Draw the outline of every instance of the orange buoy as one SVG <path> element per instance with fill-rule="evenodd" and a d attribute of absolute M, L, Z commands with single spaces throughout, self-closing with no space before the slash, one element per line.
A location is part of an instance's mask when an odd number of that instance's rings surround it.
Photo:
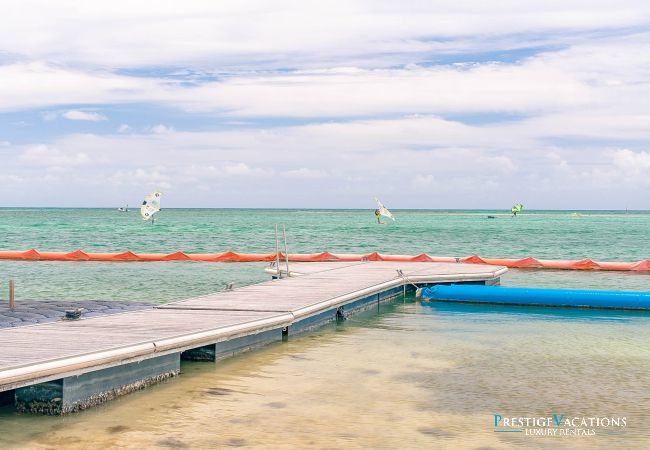
<path fill-rule="evenodd" d="M 489 258 L 473 255 L 459 258 L 434 256 L 423 253 L 416 255 L 394 255 L 375 252 L 364 254 L 335 254 L 328 252 L 306 254 L 288 254 L 288 260 L 295 262 L 346 262 L 369 261 L 412 262 L 459 262 L 471 264 L 485 264 L 526 269 L 589 270 L 620 271 L 650 271 L 650 259 L 633 262 L 603 262 L 590 259 L 572 260 L 547 260 L 530 257 L 517 259 Z M 230 251 L 220 253 L 192 254 L 179 251 L 171 253 L 136 253 L 129 251 L 114 253 L 93 253 L 80 250 L 69 252 L 40 252 L 34 248 L 24 251 L 14 251 L 8 250 L 0 251 L 0 260 L 64 261 L 103 261 L 124 262 L 137 261 L 141 262 L 152 261 L 194 261 L 217 262 L 267 262 L 274 261 L 278 255 L 284 260 L 284 253 L 241 253 Z"/>

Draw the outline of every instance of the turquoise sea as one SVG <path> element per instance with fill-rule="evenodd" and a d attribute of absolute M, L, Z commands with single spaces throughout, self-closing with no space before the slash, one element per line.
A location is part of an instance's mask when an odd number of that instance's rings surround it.
<path fill-rule="evenodd" d="M 516 217 L 500 211 L 447 211 L 395 210 L 397 221 L 380 226 L 376 224 L 371 210 L 264 210 L 242 209 L 163 209 L 154 226 L 141 220 L 137 211 L 122 213 L 114 209 L 70 209 L 0 208 L 0 250 L 20 250 L 34 248 L 44 251 L 70 251 L 78 249 L 99 252 L 171 252 L 178 251 L 204 253 L 227 251 L 271 253 L 275 250 L 274 224 L 286 225 L 289 252 L 393 253 L 402 254 L 427 253 L 440 256 L 463 256 L 475 254 L 488 257 L 526 257 L 557 259 L 592 259 L 614 261 L 633 261 L 650 258 L 650 211 L 529 211 Z M 186 262 L 145 263 L 31 262 L 0 261 L 0 286 L 14 278 L 18 297 L 33 299 L 112 299 L 147 301 L 157 303 L 219 290 L 227 283 L 247 284 L 267 279 L 262 272 L 265 264 L 241 264 Z M 639 290 L 650 290 L 650 276 L 626 273 L 601 273 L 530 271 L 513 271 L 504 278 L 504 284 Z"/>
<path fill-rule="evenodd" d="M 410 296 L 316 332 L 217 363 L 183 363 L 181 377 L 68 417 L 20 416 L 0 407 L 0 448 L 136 448 L 402 448 L 497 449 L 650 448 L 650 315 L 645 313 L 415 302 Z M 394 211 L 397 221 L 380 227 L 369 210 L 163 210 L 154 226 L 143 222 L 136 212 L 122 213 L 106 209 L 0 209 L 0 249 L 13 249 L 160 252 L 274 251 L 274 224 L 285 224 L 290 252 L 373 252 L 453 256 L 526 257 L 632 261 L 650 258 L 650 212 L 582 211 L 529 211 L 515 218 L 497 211 Z M 219 290 L 230 280 L 240 285 L 266 280 L 262 264 L 177 262 L 149 263 L 47 262 L 0 261 L 0 284 L 15 278 L 18 299 L 112 299 L 163 302 Z M 650 290 L 650 273 L 512 270 L 501 279 L 503 285 L 638 290 Z M 591 436 L 539 437 L 493 432 L 494 413 L 509 417 L 547 416 L 626 417 L 626 428 L 599 428 Z"/>

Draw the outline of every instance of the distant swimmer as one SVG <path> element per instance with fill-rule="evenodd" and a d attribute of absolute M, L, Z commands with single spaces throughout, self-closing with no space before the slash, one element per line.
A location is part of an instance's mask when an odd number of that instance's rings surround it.
<path fill-rule="evenodd" d="M 378 224 L 384 224 L 380 219 L 380 210 L 378 209 L 376 209 L 374 213 Z"/>

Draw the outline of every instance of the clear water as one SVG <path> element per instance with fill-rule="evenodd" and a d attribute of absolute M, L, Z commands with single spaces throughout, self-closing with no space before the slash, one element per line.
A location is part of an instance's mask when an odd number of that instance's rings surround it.
<path fill-rule="evenodd" d="M 539 308 L 418 303 L 409 298 L 303 337 L 275 345 L 219 363 L 184 363 L 181 377 L 84 412 L 64 417 L 17 416 L 8 409 L 0 410 L 0 448 L 455 448 L 649 448 L 650 439 L 650 315 L 642 313 Z M 492 257 L 590 258 L 606 260 L 637 260 L 650 258 L 649 214 L 582 213 L 578 218 L 558 211 L 486 220 L 487 212 L 442 212 L 400 211 L 395 225 L 376 226 L 370 211 L 163 211 L 155 227 L 141 223 L 136 216 L 105 210 L 0 210 L 0 248 L 9 249 L 132 251 L 273 251 L 273 223 L 286 223 L 292 252 L 332 251 L 464 255 L 476 253 Z M 24 298 L 120 298 L 161 302 L 220 289 L 226 281 L 248 284 L 267 278 L 260 272 L 265 264 L 163 263 L 53 263 L 0 261 L 0 282 L 14 276 Z M 560 414 L 594 416 L 627 416 L 628 426 L 621 435 L 602 432 L 583 438 L 540 438 L 492 432 L 493 413 L 514 416 Z M 604 272 L 533 271 L 510 271 L 502 280 L 505 285 L 640 290 L 650 290 L 650 275 Z"/>
<path fill-rule="evenodd" d="M 650 443 L 650 378 L 650 317 L 644 314 L 443 304 L 422 305 L 410 300 L 383 307 L 380 313 L 372 312 L 357 316 L 343 324 L 218 363 L 184 363 L 181 377 L 87 411 L 65 417 L 18 416 L 0 412 L 0 447 L 5 448 L 251 448 L 471 448 L 647 448 Z M 620 436 L 603 431 L 585 438 L 536 438 L 492 432 L 493 413 L 526 416 L 555 414 L 597 416 L 619 415 L 627 417 L 628 426 Z"/>
<path fill-rule="evenodd" d="M 103 252 L 221 252 L 226 250 L 269 253 L 275 250 L 274 223 L 286 224 L 289 251 L 307 253 L 325 251 L 349 253 L 379 252 L 405 254 L 426 253 L 443 256 L 464 256 L 474 254 L 490 257 L 523 257 L 633 261 L 650 258 L 650 213 L 582 212 L 577 216 L 558 211 L 532 212 L 516 217 L 492 211 L 396 211 L 397 222 L 382 226 L 375 225 L 373 211 L 329 210 L 163 210 L 154 226 L 142 221 L 136 211 L 126 213 L 105 209 L 0 209 L 0 249 L 15 250 L 34 248 L 45 251 L 70 251 L 78 249 Z M 237 264 L 182 262 L 148 263 L 28 262 L 0 261 L 0 286 L 10 278 L 15 279 L 18 298 L 41 299 L 66 299 L 70 298 L 136 300 L 157 303 L 219 290 L 227 283 L 245 284 L 262 281 L 264 264 Z M 593 274 L 526 271 L 506 276 L 504 283 L 530 285 L 650 290 L 649 277 L 632 274 Z"/>

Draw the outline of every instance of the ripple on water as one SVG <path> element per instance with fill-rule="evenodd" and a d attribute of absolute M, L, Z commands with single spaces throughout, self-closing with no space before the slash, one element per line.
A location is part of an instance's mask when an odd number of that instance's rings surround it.
<path fill-rule="evenodd" d="M 176 448 L 208 448 L 234 446 L 274 448 L 281 447 L 447 448 L 610 447 L 649 447 L 650 419 L 650 317 L 636 315 L 621 321 L 570 317 L 554 314 L 529 314 L 508 307 L 491 311 L 462 307 L 423 308 L 420 304 L 408 302 L 395 305 L 382 314 L 369 313 L 334 329 L 327 329 L 214 364 L 183 362 L 183 376 L 97 408 L 65 417 L 65 427 L 58 418 L 38 419 L 3 414 L 0 421 L 0 445 L 27 448 L 63 445 L 72 449 L 128 446 Z M 527 440 L 492 432 L 492 414 L 499 412 L 510 415 L 545 415 L 555 412 L 580 415 L 627 415 L 629 424 L 624 436 L 601 435 L 580 441 Z"/>
<path fill-rule="evenodd" d="M 156 441 L 155 444 L 160 447 L 174 449 L 182 449 L 189 448 L 189 445 L 181 440 L 173 437 L 166 437 L 168 438 L 161 439 Z"/>

